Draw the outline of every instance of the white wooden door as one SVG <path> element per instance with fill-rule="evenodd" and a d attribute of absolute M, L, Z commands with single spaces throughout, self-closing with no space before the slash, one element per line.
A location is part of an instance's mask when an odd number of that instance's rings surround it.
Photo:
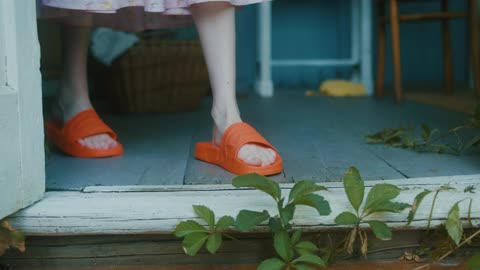
<path fill-rule="evenodd" d="M 43 121 L 41 103 L 41 91 L 40 56 L 36 22 L 36 0 L 0 0 L 0 219 L 39 200 L 43 195 L 45 187 Z"/>

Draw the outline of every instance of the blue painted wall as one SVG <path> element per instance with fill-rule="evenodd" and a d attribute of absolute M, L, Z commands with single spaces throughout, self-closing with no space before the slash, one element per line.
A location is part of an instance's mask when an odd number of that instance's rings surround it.
<path fill-rule="evenodd" d="M 350 21 L 349 0 L 274 0 L 273 5 L 273 57 L 278 59 L 283 58 L 318 58 L 349 57 L 350 49 Z M 441 85 L 443 78 L 441 32 L 440 22 L 415 22 L 401 25 L 401 40 L 404 81 L 406 85 Z M 255 80 L 256 54 L 256 44 L 257 6 L 249 6 L 238 10 L 237 15 L 237 44 L 238 86 L 239 90 L 251 88 Z M 322 80 L 332 78 L 348 78 L 350 73 L 349 68 L 306 68 L 278 67 L 273 69 L 273 76 L 276 87 L 296 87 L 300 86 L 311 87 L 317 86 Z M 458 85 L 466 85 L 468 80 L 468 48 L 466 40 L 467 26 L 464 20 L 456 20 L 451 22 L 452 30 L 452 44 L 454 52 L 454 77 Z M 401 3 L 401 12 L 408 13 L 419 11 L 440 10 L 440 1 L 426 1 L 421 3 Z M 392 69 L 390 53 L 390 43 L 388 43 L 387 56 L 387 84 L 392 83 Z M 450 0 L 451 9 L 462 11 L 466 8 L 465 1 Z M 373 41 L 376 53 L 376 32 Z"/>

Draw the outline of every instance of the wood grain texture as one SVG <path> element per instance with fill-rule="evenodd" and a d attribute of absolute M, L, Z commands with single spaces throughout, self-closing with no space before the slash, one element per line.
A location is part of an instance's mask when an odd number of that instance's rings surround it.
<path fill-rule="evenodd" d="M 30 266 L 23 269 L 35 270 L 82 270 L 161 270 L 256 270 L 259 264 L 246 264 L 242 265 L 228 264 L 215 265 L 207 264 L 198 264 L 196 265 L 185 265 L 163 266 L 138 266 L 134 267 L 130 266 L 103 266 L 105 267 L 94 266 L 87 268 L 81 267 L 81 268 L 57 266 L 52 268 L 51 266 L 46 267 Z M 417 264 L 408 262 L 400 262 L 393 260 L 389 261 L 367 262 L 344 263 L 340 263 L 330 267 L 327 269 L 336 270 L 369 270 L 373 269 L 378 270 L 413 270 L 421 264 Z M 466 266 L 465 260 L 458 260 L 456 261 L 448 261 L 441 264 L 432 265 L 427 269 L 434 270 L 441 270 L 445 269 L 452 270 L 462 270 L 467 269 Z M 13 268 L 16 269 L 22 269 L 24 268 Z"/>
<path fill-rule="evenodd" d="M 236 190 L 182 191 L 177 190 L 169 192 L 128 192 L 116 193 L 47 192 L 45 198 L 34 205 L 11 216 L 10 220 L 13 226 L 23 231 L 28 235 L 48 235 L 129 234 L 170 234 L 181 220 L 196 219 L 191 205 L 205 205 L 213 209 L 218 217 L 224 215 L 235 215 L 241 209 L 250 209 L 255 211 L 268 210 L 271 214 L 276 214 L 275 205 L 269 197 L 258 191 L 252 190 Z M 472 176 L 459 176 L 432 178 L 424 178 L 393 180 L 387 182 L 406 188 L 397 199 L 410 204 L 416 195 L 425 189 L 435 189 L 442 185 L 449 184 L 457 190 L 443 193 L 433 214 L 433 225 L 437 225 L 443 222 L 447 216 L 450 207 L 456 202 L 468 196 L 463 191 L 466 186 L 472 185 L 478 189 L 480 188 L 480 175 Z M 318 216 L 315 210 L 305 207 L 299 207 L 293 224 L 307 231 L 319 231 L 337 228 L 334 223 L 335 216 L 342 212 L 350 209 L 342 183 L 324 183 L 329 188 L 329 192 L 320 192 L 331 204 L 332 212 L 330 216 Z M 429 212 L 428 204 L 432 200 L 431 196 L 425 199 L 424 203 L 418 210 L 416 220 L 409 229 L 424 228 Z M 387 214 L 375 217 L 386 222 L 394 228 L 405 228 L 406 212 L 399 214 Z M 480 205 L 474 205 L 472 211 L 473 220 L 475 224 L 480 224 Z M 467 208 L 463 203 L 460 207 L 462 217 L 466 217 Z M 384 183 L 384 181 L 367 181 L 368 188 L 377 183 Z M 288 193 L 291 183 L 283 188 L 284 196 Z M 259 226 L 256 231 L 262 232 L 268 229 L 264 226 Z"/>
<path fill-rule="evenodd" d="M 61 237 L 29 237 L 27 241 L 27 249 L 25 253 L 9 252 L 0 259 L 0 265 L 7 265 L 12 269 L 117 269 L 201 269 L 206 266 L 210 269 L 230 269 L 227 267 L 243 267 L 247 264 L 254 266 L 263 260 L 275 256 L 270 235 L 266 234 L 244 234 L 235 236 L 236 241 L 226 239 L 216 255 L 210 255 L 204 248 L 194 257 L 185 255 L 181 247 L 181 240 L 170 236 L 148 235 L 126 236 L 93 236 Z M 393 241 L 382 241 L 374 238 L 372 234 L 368 232 L 370 252 L 366 259 L 361 259 L 357 256 L 352 256 L 349 260 L 345 260 L 345 255 L 339 255 L 340 264 L 335 267 L 344 267 L 348 264 L 352 267 L 363 267 L 376 265 L 380 266 L 390 260 L 400 263 L 397 259 L 407 251 L 413 251 L 424 238 L 425 231 L 395 231 Z M 331 247 L 332 243 L 341 243 L 345 236 L 347 230 L 337 230 L 336 232 L 314 233 L 304 234 L 301 240 L 309 240 L 322 247 Z M 479 247 L 471 245 L 456 256 L 461 257 Z M 458 262 L 447 261 L 450 266 L 456 266 Z"/>
<path fill-rule="evenodd" d="M 398 103 L 402 101 L 402 76 L 401 55 L 400 34 L 400 30 L 399 9 L 397 0 L 390 0 L 390 22 L 392 41 L 392 54 L 394 69 L 394 81 L 395 97 L 395 101 Z"/>
<path fill-rule="evenodd" d="M 432 128 L 449 129 L 466 121 L 467 115 L 406 101 L 402 106 L 392 106 L 391 101 L 380 101 L 370 98 L 355 98 L 305 97 L 300 89 L 279 90 L 272 99 L 263 99 L 253 95 L 238 97 L 243 120 L 251 124 L 275 146 L 284 159 L 284 173 L 271 178 L 279 182 L 292 182 L 300 180 L 312 180 L 320 182 L 340 181 L 344 172 L 353 165 L 359 168 L 366 180 L 393 179 L 408 177 L 436 176 L 480 173 L 480 166 L 476 166 L 478 158 L 476 152 L 460 156 L 428 154 L 421 154 L 406 150 L 368 144 L 362 137 L 385 128 L 411 124 L 419 127 L 421 123 L 428 123 Z M 127 186 L 229 184 L 234 175 L 217 166 L 196 160 L 192 155 L 197 141 L 210 141 L 213 122 L 210 116 L 211 100 L 207 99 L 198 111 L 191 113 L 161 114 L 141 114 L 114 116 L 106 115 L 105 119 L 117 132 L 126 149 L 124 157 L 104 159 L 77 159 L 55 154 L 47 162 L 47 187 L 54 190 L 78 190 L 98 186 Z"/>
<path fill-rule="evenodd" d="M 136 114 L 111 116 L 106 114 L 103 119 L 116 131 L 123 146 L 125 154 L 120 157 L 101 159 L 83 159 L 68 157 L 56 151 L 47 159 L 47 188 L 55 190 L 80 190 L 87 186 L 132 185 L 182 185 L 187 164 L 191 143 L 192 135 L 196 126 L 196 113 L 176 113 L 174 114 Z"/>
<path fill-rule="evenodd" d="M 325 97 L 305 97 L 302 90 L 293 90 L 277 91 L 274 98 L 268 99 L 263 99 L 253 96 L 239 100 L 239 105 L 242 112 L 242 119 L 253 126 L 276 147 L 283 159 L 285 173 L 271 178 L 279 182 L 291 182 L 301 180 L 312 180 L 320 182 L 335 181 L 340 180 L 345 170 L 353 164 L 359 167 L 364 173 L 366 179 L 390 179 L 401 178 L 401 175 L 365 148 L 366 144 L 362 137 L 375 128 L 381 128 L 387 125 L 385 114 L 391 114 L 393 120 L 397 108 L 380 103 L 368 98 L 350 99 L 337 99 Z M 191 154 L 185 177 L 185 184 L 229 184 L 234 175 L 217 166 L 198 161 Z M 200 126 L 192 142 L 192 152 L 196 142 L 210 140 L 211 130 L 210 119 Z M 209 103 L 205 103 L 205 107 L 209 108 Z"/>

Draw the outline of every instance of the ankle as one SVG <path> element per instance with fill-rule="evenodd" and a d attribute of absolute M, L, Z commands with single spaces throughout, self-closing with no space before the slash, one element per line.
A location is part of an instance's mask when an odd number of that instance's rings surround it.
<path fill-rule="evenodd" d="M 62 90 L 57 97 L 53 105 L 52 111 L 54 116 L 66 122 L 78 113 L 84 110 L 92 108 L 90 100 L 88 96 L 80 95 L 75 95 L 71 93 L 73 92 Z"/>
<path fill-rule="evenodd" d="M 238 108 L 235 104 L 235 106 L 224 107 L 224 108 L 213 107 L 212 110 L 211 114 L 216 126 L 217 129 L 222 135 L 228 127 L 233 124 L 240 122 L 242 122 L 239 111 L 238 112 Z"/>

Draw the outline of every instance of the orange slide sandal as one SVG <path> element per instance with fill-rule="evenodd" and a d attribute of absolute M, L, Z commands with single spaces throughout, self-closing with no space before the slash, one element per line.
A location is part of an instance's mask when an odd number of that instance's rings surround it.
<path fill-rule="evenodd" d="M 90 158 L 95 158 L 117 156 L 123 154 L 123 147 L 117 140 L 117 147 L 106 149 L 92 149 L 82 145 L 78 141 L 80 139 L 99 134 L 108 134 L 116 141 L 117 137 L 113 130 L 106 125 L 99 117 L 97 113 L 92 108 L 81 112 L 64 124 L 59 121 L 45 121 L 45 129 L 47 138 L 51 141 L 64 153 L 75 157 Z"/>
<path fill-rule="evenodd" d="M 229 171 L 238 175 L 252 173 L 256 173 L 267 176 L 281 173 L 283 169 L 281 157 L 272 145 L 251 126 L 245 123 L 242 122 L 231 125 L 224 134 L 220 145 L 218 146 L 211 142 L 201 142 L 196 144 L 195 157 L 200 160 L 218 165 Z M 247 144 L 256 144 L 273 149 L 276 153 L 276 160 L 271 165 L 265 166 L 256 166 L 250 165 L 241 160 L 236 156 L 241 147 Z"/>

